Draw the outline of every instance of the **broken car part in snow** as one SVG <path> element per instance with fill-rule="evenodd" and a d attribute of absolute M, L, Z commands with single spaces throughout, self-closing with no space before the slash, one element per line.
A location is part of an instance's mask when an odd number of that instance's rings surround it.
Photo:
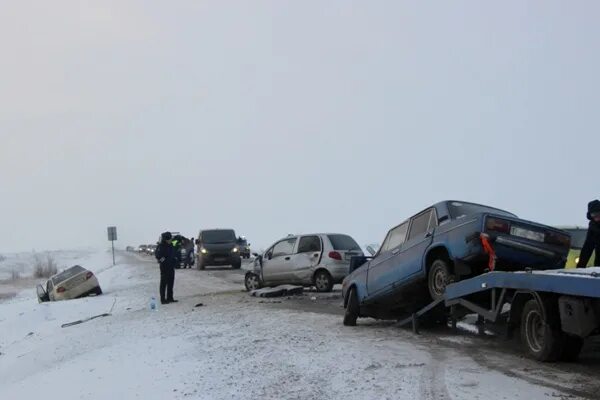
<path fill-rule="evenodd" d="M 303 293 L 303 286 L 285 285 L 275 287 L 259 289 L 251 291 L 249 295 L 256 297 L 279 297 L 291 295 L 298 295 Z"/>
<path fill-rule="evenodd" d="M 80 324 L 84 323 L 97 318 L 106 317 L 112 315 L 108 313 L 103 313 L 105 314 L 101 314 L 97 315 L 87 318 L 68 323 L 61 325 L 62 328 L 64 328 Z"/>

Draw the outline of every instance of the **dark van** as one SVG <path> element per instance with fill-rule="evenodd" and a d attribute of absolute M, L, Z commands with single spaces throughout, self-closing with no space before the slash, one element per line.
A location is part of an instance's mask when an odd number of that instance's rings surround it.
<path fill-rule="evenodd" d="M 212 229 L 210 230 L 201 230 L 196 241 L 197 247 L 197 253 L 198 267 L 201 271 L 207 266 L 218 266 L 231 265 L 233 269 L 241 269 L 241 253 L 236 234 L 233 229 Z"/>

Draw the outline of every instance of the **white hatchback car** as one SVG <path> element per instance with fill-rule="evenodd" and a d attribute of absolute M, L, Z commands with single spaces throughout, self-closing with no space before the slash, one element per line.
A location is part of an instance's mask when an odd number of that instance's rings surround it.
<path fill-rule="evenodd" d="M 45 288 L 41 285 L 37 285 L 37 294 L 39 302 L 54 301 L 74 299 L 87 296 L 91 294 L 100 295 L 102 291 L 95 275 L 90 271 L 78 265 L 76 265 L 65 270 L 49 278 L 46 283 Z"/>
<path fill-rule="evenodd" d="M 342 282 L 349 272 L 350 261 L 352 257 L 364 255 L 360 247 L 351 236 L 343 234 L 307 234 L 305 235 L 291 235 L 274 243 L 263 255 L 257 255 L 253 270 L 248 272 L 245 277 L 245 286 L 248 291 L 258 289 L 264 286 L 274 286 L 284 284 L 292 284 L 306 286 L 315 286 L 318 292 L 330 292 L 335 284 Z"/>

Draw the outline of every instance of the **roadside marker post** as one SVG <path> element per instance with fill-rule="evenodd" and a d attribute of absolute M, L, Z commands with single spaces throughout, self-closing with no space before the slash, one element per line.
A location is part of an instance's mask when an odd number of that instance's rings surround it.
<path fill-rule="evenodd" d="M 114 243 L 117 239 L 117 228 L 113 226 L 107 228 L 108 236 L 108 240 L 111 241 L 112 250 L 113 262 L 113 267 L 115 264 L 115 260 Z"/>

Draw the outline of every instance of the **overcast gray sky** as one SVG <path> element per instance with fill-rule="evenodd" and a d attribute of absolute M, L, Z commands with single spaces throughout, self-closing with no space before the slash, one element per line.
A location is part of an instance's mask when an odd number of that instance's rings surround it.
<path fill-rule="evenodd" d="M 118 225 L 120 246 L 155 241 L 162 230 L 178 230 L 192 236 L 202 227 L 233 227 L 257 246 L 265 246 L 290 232 L 337 231 L 351 233 L 361 244 L 381 241 L 388 228 L 432 203 L 449 198 L 486 203 L 547 224 L 584 224 L 587 201 L 599 197 L 600 3 L 593 1 L 506 1 L 494 3 L 474 1 L 159 1 L 53 1 L 3 0 L 0 18 L 0 199 L 1 209 L 0 252 L 106 245 L 106 225 Z"/>

